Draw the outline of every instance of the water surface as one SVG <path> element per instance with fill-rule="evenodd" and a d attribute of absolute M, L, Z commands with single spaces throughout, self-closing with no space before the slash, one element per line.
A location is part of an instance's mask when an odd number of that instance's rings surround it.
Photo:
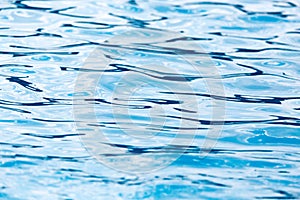
<path fill-rule="evenodd" d="M 300 5 L 298 1 L 274 0 L 251 1 L 247 0 L 171 1 L 55 1 L 3 0 L 0 4 L 0 193 L 2 199 L 191 199 L 300 199 L 299 179 L 300 107 Z M 85 128 L 102 127 L 111 143 L 105 145 L 121 150 L 117 156 L 125 157 L 124 164 L 117 159 L 117 169 L 124 168 L 133 157 L 144 158 L 150 155 L 154 164 L 157 159 L 180 154 L 179 158 L 162 169 L 151 173 L 129 174 L 103 165 L 84 147 L 78 134 L 89 134 L 82 130 L 78 131 L 78 123 L 73 108 L 77 105 L 81 106 L 94 105 L 97 123 L 86 118 Z M 218 69 L 219 76 L 214 78 L 223 84 L 223 93 L 210 93 L 205 86 L 205 80 L 211 77 L 200 77 L 187 62 L 153 47 L 153 37 L 140 49 L 140 44 L 132 44 L 135 54 L 130 51 L 125 56 L 120 49 L 128 49 L 121 45 L 119 50 L 105 43 L 129 30 L 137 30 L 145 33 L 156 29 L 166 46 L 177 41 L 182 42 L 180 55 L 189 56 L 198 48 L 202 50 L 200 54 L 208 56 L 213 64 L 208 66 Z M 105 49 L 111 64 L 96 88 L 97 96 L 92 98 L 84 91 L 78 93 L 74 87 L 79 74 L 88 75 L 95 73 L 96 66 L 89 70 L 81 70 L 90 54 L 96 48 Z M 117 125 L 111 114 L 110 105 L 122 100 L 114 88 L 121 76 L 129 72 L 134 75 L 126 82 L 128 91 L 135 94 L 129 107 L 119 107 Z M 222 126 L 222 131 L 217 143 L 205 158 L 199 156 L 203 151 L 203 143 L 212 126 Z M 211 119 L 212 101 L 225 102 L 225 117 L 221 119 Z M 184 110 L 174 91 L 183 99 L 194 99 L 198 104 L 197 110 L 191 103 Z M 177 134 L 178 138 L 195 137 L 192 143 L 172 144 L 171 139 Z M 182 80 L 189 84 L 193 92 L 179 91 Z M 145 135 L 155 133 L 159 132 L 154 141 L 146 139 Z M 120 124 L 131 131 L 129 137 L 119 129 Z M 113 162 L 116 155 L 101 154 Z M 145 80 L 146 84 L 141 87 L 133 81 L 140 83 Z M 181 119 L 183 114 L 194 118 Z M 154 65 L 143 65 L 149 61 Z M 160 109 L 167 111 L 162 115 Z M 191 43 L 198 47 L 187 46 Z M 173 38 L 171 32 L 176 33 Z"/>

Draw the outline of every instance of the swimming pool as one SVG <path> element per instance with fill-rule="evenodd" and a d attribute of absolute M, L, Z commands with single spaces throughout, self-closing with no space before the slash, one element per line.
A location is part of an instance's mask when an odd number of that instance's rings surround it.
<path fill-rule="evenodd" d="M 299 124 L 300 120 L 300 3 L 295 0 L 218 0 L 198 1 L 192 0 L 144 1 L 48 0 L 41 1 L 25 0 L 2 0 L 0 4 L 0 93 L 0 199 L 126 199 L 130 200 L 159 199 L 300 199 L 300 156 L 299 152 L 300 136 Z"/>

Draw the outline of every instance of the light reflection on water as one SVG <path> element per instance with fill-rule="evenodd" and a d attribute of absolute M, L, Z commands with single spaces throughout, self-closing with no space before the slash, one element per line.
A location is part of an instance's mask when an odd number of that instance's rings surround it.
<path fill-rule="evenodd" d="M 275 198 L 299 199 L 299 147 L 300 73 L 299 69 L 300 33 L 299 1 L 250 1 L 246 0 L 226 1 L 127 1 L 29 1 L 4 1 L 0 3 L 0 159 L 0 197 L 4 199 L 191 199 L 232 199 Z M 158 140 L 142 143 L 136 137 L 127 138 L 119 133 L 115 124 L 110 123 L 113 119 L 106 104 L 96 99 L 90 100 L 87 91 L 75 92 L 74 87 L 77 78 L 86 60 L 94 49 L 105 45 L 104 41 L 123 34 L 131 28 L 147 32 L 152 29 L 158 29 L 162 35 L 167 35 L 166 43 L 171 44 L 172 39 L 167 32 L 171 31 L 182 36 L 181 42 L 185 45 L 191 42 L 206 51 L 217 69 L 224 87 L 224 94 L 209 94 L 203 83 L 191 80 L 192 93 L 183 94 L 196 100 L 202 112 L 196 119 L 200 129 L 200 134 L 190 134 L 196 138 L 190 147 L 172 146 L 163 146 L 178 132 L 174 115 L 183 112 L 178 105 L 165 100 L 176 100 L 175 96 L 166 93 L 156 93 L 152 85 L 135 92 L 137 99 L 133 103 L 143 106 L 159 106 L 167 108 L 169 118 L 159 116 L 155 111 L 150 115 L 155 117 L 150 130 L 161 130 Z M 119 145 L 113 146 L 129 157 L 122 163 L 117 159 L 118 164 L 124 167 L 132 155 L 142 158 L 152 155 L 151 159 L 166 158 L 179 151 L 182 156 L 161 170 L 137 175 L 120 172 L 101 164 L 86 151 L 79 136 L 83 131 L 76 130 L 73 106 L 83 102 L 95 105 L 97 124 L 118 134 L 112 140 Z M 208 124 L 212 122 L 209 110 L 209 103 L 212 99 L 226 103 L 226 117 L 221 121 L 224 125 L 217 144 L 205 158 L 199 157 Z M 151 67 L 138 68 L 151 53 L 150 45 L 147 53 L 137 51 L 133 56 L 137 65 L 125 66 L 113 69 L 144 72 L 146 81 L 149 74 L 166 78 L 159 67 L 154 73 Z M 112 84 L 118 80 L 120 71 L 113 71 L 108 75 L 101 78 L 97 93 L 110 103 L 114 100 L 111 96 Z M 167 68 L 195 77 L 195 72 L 185 63 L 177 59 L 175 63 L 158 53 L 154 61 Z M 124 125 L 131 119 L 136 123 L 149 125 L 148 111 L 146 108 L 132 111 L 129 119 L 127 113 L 117 113 L 124 116 Z M 179 90 L 177 82 L 168 81 L 169 86 Z M 110 57 L 111 61 L 122 63 L 114 57 Z M 193 107 L 190 103 L 187 110 L 192 111 Z M 161 120 L 170 120 L 163 126 Z M 151 91 L 157 95 L 150 99 Z M 183 130 L 189 137 L 190 130 Z M 149 37 L 149 45 L 154 37 Z M 108 156 L 113 163 L 115 158 Z M 159 83 L 158 78 L 153 83 Z"/>

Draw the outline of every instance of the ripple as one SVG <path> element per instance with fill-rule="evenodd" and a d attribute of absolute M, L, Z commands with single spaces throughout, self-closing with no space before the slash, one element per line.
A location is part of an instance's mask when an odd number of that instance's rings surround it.
<path fill-rule="evenodd" d="M 298 188 L 299 177 L 300 77 L 299 64 L 300 41 L 299 36 L 300 24 L 299 3 L 292 0 L 254 1 L 250 0 L 190 1 L 171 0 L 162 2 L 158 1 L 121 0 L 115 1 L 54 1 L 4 0 L 0 6 L 0 126 L 0 199 L 42 199 L 46 197 L 52 199 L 87 199 L 93 197 L 97 199 L 261 199 L 298 199 L 300 195 Z M 134 168 L 131 173 L 112 169 L 97 160 L 97 156 L 90 153 L 91 145 L 101 157 L 119 169 Z M 212 112 L 225 103 L 226 115 L 215 117 Z M 162 165 L 166 167 L 150 173 L 133 173 Z M 217 82 L 222 84 L 225 92 L 220 92 L 219 87 L 207 87 Z M 98 49 L 98 61 L 89 59 Z M 83 78 L 79 88 L 74 88 L 79 76 Z M 213 135 L 215 129 L 221 130 L 220 135 Z M 214 67 L 219 74 L 214 73 Z"/>
<path fill-rule="evenodd" d="M 32 60 L 41 61 L 50 61 L 59 62 L 63 60 L 62 58 L 56 56 L 52 56 L 42 55 L 40 56 L 36 56 L 32 57 Z"/>

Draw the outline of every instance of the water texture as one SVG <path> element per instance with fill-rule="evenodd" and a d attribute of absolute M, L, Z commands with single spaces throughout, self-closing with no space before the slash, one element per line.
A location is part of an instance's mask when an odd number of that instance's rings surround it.
<path fill-rule="evenodd" d="M 46 0 L 42 1 L 26 0 L 1 0 L 0 6 L 0 199 L 124 199 L 129 200 L 164 199 L 300 199 L 300 128 L 300 3 L 295 0 L 219 0 L 197 1 L 193 0 L 147 1 Z M 86 65 L 95 49 L 100 49 L 104 56 L 98 65 Z M 224 116 L 213 117 L 214 101 L 224 105 Z M 102 130 L 108 142 L 98 141 L 90 131 Z M 141 42 L 138 35 L 131 40 L 126 40 L 128 32 L 151 36 Z M 221 134 L 216 138 L 210 138 L 209 132 L 218 126 Z M 210 79 L 222 84 L 222 89 L 218 90 L 208 83 Z M 218 141 L 207 147 L 205 143 L 211 139 Z M 85 112 L 91 106 L 94 113 Z M 200 63 L 205 57 L 209 64 Z M 216 68 L 219 74 L 210 74 Z M 92 95 L 85 88 L 94 90 Z M 149 172 L 148 167 L 157 169 Z M 174 136 L 181 139 L 174 142 Z M 95 151 L 88 149 L 94 145 Z"/>

